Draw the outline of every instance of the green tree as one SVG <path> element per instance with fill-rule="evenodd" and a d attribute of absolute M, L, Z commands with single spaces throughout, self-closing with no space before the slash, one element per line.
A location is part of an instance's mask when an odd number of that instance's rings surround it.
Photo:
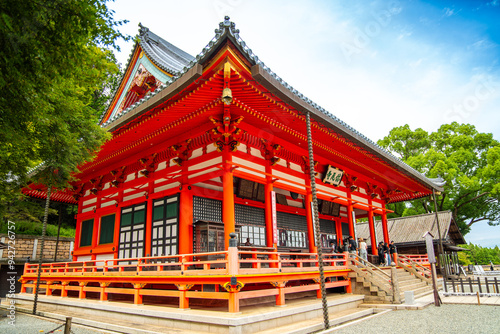
<path fill-rule="evenodd" d="M 116 48 L 115 40 L 124 37 L 117 29 L 123 23 L 113 20 L 113 14 L 106 6 L 107 0 L 22 0 L 18 1 L 0 0 L 0 98 L 0 203 L 17 199 L 19 186 L 26 183 L 28 175 L 35 176 L 35 181 L 61 188 L 67 186 L 78 165 L 90 158 L 107 137 L 107 133 L 96 124 L 102 108 L 94 103 L 99 94 L 108 84 L 108 78 L 112 78 L 118 70 L 111 48 Z M 42 163 L 37 173 L 27 173 L 28 169 Z"/>
<path fill-rule="evenodd" d="M 500 218 L 500 143 L 494 139 L 492 134 L 478 132 L 473 125 L 453 123 L 442 125 L 437 131 L 430 134 L 420 128 L 413 131 L 406 125 L 392 129 L 389 135 L 378 141 L 379 145 L 387 149 L 416 170 L 431 178 L 442 177 L 446 182 L 443 193 L 438 197 L 438 210 L 451 210 L 454 218 L 463 234 L 469 233 L 471 225 L 480 221 L 487 221 L 489 225 L 498 225 Z M 428 198 L 413 201 L 403 206 L 394 206 L 395 211 L 403 216 L 432 212 L 434 207 Z"/>
<path fill-rule="evenodd" d="M 500 251 L 498 247 L 492 248 L 485 248 L 471 243 L 467 245 L 460 245 L 468 251 L 463 251 L 458 253 L 460 264 L 465 265 L 473 264 L 486 265 L 492 263 L 495 265 L 500 263 Z"/>

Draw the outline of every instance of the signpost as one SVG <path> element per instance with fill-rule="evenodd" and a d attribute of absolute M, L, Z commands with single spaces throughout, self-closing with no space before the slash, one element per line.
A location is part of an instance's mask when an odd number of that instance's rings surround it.
<path fill-rule="evenodd" d="M 440 306 L 441 303 L 437 288 L 436 275 L 436 267 L 435 265 L 436 261 L 433 244 L 433 240 L 434 238 L 432 234 L 428 231 L 422 236 L 425 238 L 428 260 L 431 265 L 431 270 L 433 286 L 434 294 L 435 306 Z"/>

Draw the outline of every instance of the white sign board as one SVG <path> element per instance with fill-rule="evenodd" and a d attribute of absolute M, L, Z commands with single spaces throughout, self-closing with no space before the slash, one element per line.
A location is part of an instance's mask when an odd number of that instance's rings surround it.
<path fill-rule="evenodd" d="M 323 180 L 324 183 L 329 183 L 335 186 L 339 186 L 342 180 L 342 179 L 344 172 L 341 170 L 330 165 L 329 165 L 327 171 Z"/>
<path fill-rule="evenodd" d="M 436 260 L 433 245 L 433 235 L 428 232 L 427 231 L 424 235 L 426 243 L 427 254 L 428 256 L 428 260 L 430 264 L 436 263 Z"/>

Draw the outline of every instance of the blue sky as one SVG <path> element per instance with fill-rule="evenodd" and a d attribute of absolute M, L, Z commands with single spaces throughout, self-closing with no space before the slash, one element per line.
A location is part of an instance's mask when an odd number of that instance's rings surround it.
<path fill-rule="evenodd" d="M 473 124 L 481 132 L 493 133 L 496 140 L 500 139 L 500 1 L 311 1 L 211 0 L 153 1 L 117 0 L 109 6 L 116 12 L 115 19 L 126 19 L 131 21 L 120 30 L 125 33 L 136 36 L 139 22 L 181 49 L 196 56 L 210 40 L 224 15 L 229 15 L 240 31 L 240 36 L 260 59 L 282 78 L 308 97 L 374 141 L 383 138 L 393 127 L 408 124 L 413 129 L 420 127 L 429 132 L 434 131 L 442 124 L 454 121 Z M 500 228 L 477 223 L 466 237 L 467 241 L 489 247 L 500 244 Z M 132 43 L 123 44 L 118 60 L 125 65 L 132 48 Z"/>

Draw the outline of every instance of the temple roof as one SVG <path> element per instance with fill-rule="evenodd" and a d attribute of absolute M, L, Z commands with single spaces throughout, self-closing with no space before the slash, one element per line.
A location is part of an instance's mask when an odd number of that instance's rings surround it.
<path fill-rule="evenodd" d="M 425 243 L 424 234 L 428 231 L 434 236 L 434 240 L 438 240 L 439 236 L 435 212 L 426 214 L 389 219 L 387 223 L 388 230 L 391 240 L 398 244 L 404 244 Z M 451 240 L 455 244 L 465 244 L 466 242 L 453 218 L 451 211 L 438 212 L 439 226 L 443 241 Z M 369 241 L 370 236 L 369 227 L 367 222 L 357 223 L 357 237 L 365 238 Z M 382 221 L 375 221 L 376 241 L 383 241 Z"/>
<path fill-rule="evenodd" d="M 165 101 L 175 93 L 184 88 L 185 82 L 194 81 L 196 74 L 200 75 L 200 65 L 204 65 L 219 49 L 228 39 L 252 66 L 252 75 L 257 82 L 283 101 L 294 108 L 300 113 L 311 112 L 311 118 L 334 131 L 404 173 L 418 180 L 431 189 L 442 191 L 444 183 L 442 179 L 430 179 L 412 168 L 349 125 L 305 96 L 281 78 L 260 60 L 245 43 L 239 35 L 239 30 L 235 28 L 235 23 L 230 21 L 227 15 L 224 20 L 215 31 L 215 35 L 205 48 L 195 57 L 193 57 L 159 37 L 141 25 L 140 29 L 139 44 L 153 62 L 163 69 L 173 74 L 172 80 L 160 86 L 120 113 L 113 116 L 101 125 L 112 132 L 125 125 L 152 107 Z"/>
<path fill-rule="evenodd" d="M 153 33 L 147 28 L 139 24 L 140 28 L 139 33 L 139 44 L 148 57 L 159 67 L 167 72 L 175 75 L 182 71 L 184 67 L 188 66 L 190 62 L 194 60 L 194 57 Z"/>

